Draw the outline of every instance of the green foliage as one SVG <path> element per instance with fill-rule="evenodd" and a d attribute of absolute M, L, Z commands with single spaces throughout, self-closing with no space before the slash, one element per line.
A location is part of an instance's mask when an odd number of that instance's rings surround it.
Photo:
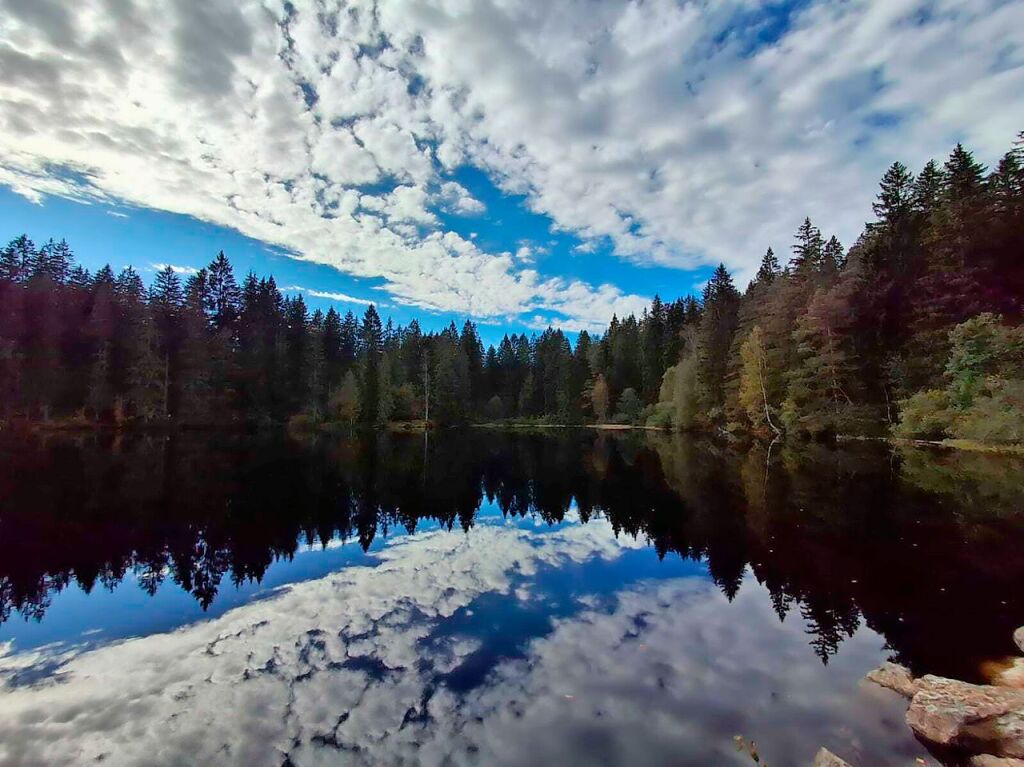
<path fill-rule="evenodd" d="M 640 412 L 642 407 L 640 399 L 636 391 L 632 388 L 626 388 L 621 394 L 618 401 L 616 409 L 615 419 L 616 423 L 635 424 L 639 423 L 640 417 Z"/>
<path fill-rule="evenodd" d="M 1020 327 L 1007 327 L 992 313 L 984 313 L 957 325 L 949 334 L 949 354 L 946 365 L 947 386 L 944 391 L 930 390 L 916 394 L 901 404 L 901 420 L 894 432 L 900 436 L 934 439 L 949 437 L 980 442 L 1016 444 L 1024 442 L 1024 333 Z"/>
<path fill-rule="evenodd" d="M 346 374 L 340 386 L 332 392 L 329 399 L 328 411 L 331 418 L 345 423 L 351 428 L 359 418 L 361 409 L 360 390 L 354 372 L 350 370 Z"/>
<path fill-rule="evenodd" d="M 764 334 L 760 327 L 755 325 L 740 347 L 741 369 L 738 395 L 740 404 L 749 424 L 755 429 L 769 427 L 774 431 L 778 431 L 773 414 L 775 408 L 768 395 L 768 360 L 764 342 Z"/>
<path fill-rule="evenodd" d="M 1024 376 L 1024 331 L 1020 328 L 1009 328 L 1001 324 L 1000 318 L 990 313 L 985 313 L 957 325 L 949 334 L 950 352 L 946 367 L 946 374 L 949 380 L 949 392 L 954 406 L 960 409 L 969 408 L 990 377 L 1007 377 Z"/>
<path fill-rule="evenodd" d="M 971 405 L 958 413 L 953 422 L 952 433 L 953 437 L 987 443 L 1024 444 L 1024 380 L 1017 379 L 1013 380 L 990 379 L 984 394 L 975 397 Z"/>
<path fill-rule="evenodd" d="M 948 437 L 952 421 L 949 395 L 943 390 L 926 390 L 915 394 L 900 404 L 901 415 L 899 423 L 894 427 L 894 433 L 897 437 L 912 439 L 937 440 Z"/>
<path fill-rule="evenodd" d="M 659 402 L 654 405 L 652 410 L 645 423 L 648 427 L 669 430 L 673 425 L 671 403 Z"/>
<path fill-rule="evenodd" d="M 294 435 L 308 435 L 314 433 L 317 429 L 319 422 L 314 416 L 304 413 L 292 415 L 288 420 L 287 425 L 288 433 Z"/>
<path fill-rule="evenodd" d="M 607 383 L 603 375 L 598 375 L 591 388 L 589 395 L 595 419 L 599 423 L 607 422 L 610 403 L 610 397 Z"/>
<path fill-rule="evenodd" d="M 484 408 L 484 415 L 487 420 L 492 421 L 497 421 L 505 418 L 505 406 L 500 396 L 496 394 L 491 397 L 486 404 Z"/>

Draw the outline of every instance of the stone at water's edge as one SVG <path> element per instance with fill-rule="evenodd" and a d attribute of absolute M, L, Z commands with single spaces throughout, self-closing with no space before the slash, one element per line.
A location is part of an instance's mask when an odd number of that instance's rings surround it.
<path fill-rule="evenodd" d="M 1022 626 L 1016 630 L 1013 635 L 1014 641 L 1022 653 L 1024 653 L 1024 626 Z"/>
<path fill-rule="evenodd" d="M 908 724 L 919 737 L 936 744 L 959 747 L 971 752 L 1024 758 L 1024 690 L 1010 688 L 968 684 L 964 682 L 929 675 L 917 680 L 918 689 L 911 702 L 906 719 Z"/>
<path fill-rule="evenodd" d="M 886 662 L 876 669 L 868 673 L 865 678 L 870 681 L 881 686 L 892 690 L 907 698 L 912 698 L 918 689 L 918 685 L 907 668 L 891 662 Z"/>
<path fill-rule="evenodd" d="M 997 661 L 992 661 L 984 663 L 981 668 L 982 673 L 988 683 L 999 686 L 1024 689 L 1024 658 L 1013 657 Z"/>
<path fill-rule="evenodd" d="M 1010 757 L 1001 757 L 988 754 L 974 755 L 968 762 L 968 767 L 1024 767 L 1024 760 Z"/>
<path fill-rule="evenodd" d="M 851 767 L 851 765 L 826 749 L 822 747 L 818 752 L 813 763 L 813 767 Z"/>

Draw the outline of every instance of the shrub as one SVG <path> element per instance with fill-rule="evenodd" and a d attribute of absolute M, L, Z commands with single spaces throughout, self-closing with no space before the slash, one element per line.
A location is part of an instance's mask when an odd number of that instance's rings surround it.
<path fill-rule="evenodd" d="M 1024 444 L 1024 381 L 989 379 L 986 388 L 988 393 L 981 395 L 975 395 L 971 406 L 957 414 L 953 422 L 952 433 L 956 438 L 995 443 Z"/>
<path fill-rule="evenodd" d="M 673 424 L 672 422 L 671 403 L 657 403 L 654 407 L 646 421 L 646 425 L 653 428 L 666 429 L 671 429 Z"/>
<path fill-rule="evenodd" d="M 899 437 L 931 440 L 942 439 L 948 436 L 953 419 L 949 397 L 946 392 L 939 390 L 926 390 L 915 394 L 908 399 L 901 402 L 900 422 L 894 427 L 894 434 Z"/>
<path fill-rule="evenodd" d="M 486 404 L 484 410 L 484 416 L 490 421 L 495 421 L 500 420 L 505 417 L 505 408 L 500 396 L 494 394 Z"/>
<path fill-rule="evenodd" d="M 614 419 L 615 423 L 623 423 L 634 424 L 638 422 L 642 405 L 635 389 L 630 387 L 623 390 L 619 398 L 617 408 L 617 412 Z"/>
<path fill-rule="evenodd" d="M 288 433 L 292 435 L 307 435 L 313 433 L 317 430 L 318 420 L 311 415 L 304 413 L 300 413 L 290 417 L 287 424 Z"/>

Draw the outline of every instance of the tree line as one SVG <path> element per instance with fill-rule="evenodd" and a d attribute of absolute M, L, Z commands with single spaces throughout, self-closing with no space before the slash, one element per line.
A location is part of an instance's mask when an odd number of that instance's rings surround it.
<path fill-rule="evenodd" d="M 39 247 L 23 234 L 0 251 L 0 416 L 7 420 L 63 418 L 86 423 L 166 423 L 210 425 L 303 419 L 375 427 L 394 420 L 427 420 L 439 424 L 524 419 L 568 423 L 612 421 L 680 429 L 705 428 L 814 435 L 899 433 L 917 437 L 957 436 L 996 441 L 1024 440 L 1024 259 L 1024 133 L 991 173 L 959 144 L 943 165 L 931 160 L 916 176 L 898 161 L 886 171 L 873 209 L 875 217 L 848 251 L 807 219 L 799 229 L 787 264 L 768 248 L 756 277 L 742 293 L 721 264 L 701 294 L 666 303 L 657 296 L 640 317 L 613 318 L 603 335 L 580 332 L 574 344 L 560 329 L 509 335 L 485 350 L 473 321 L 425 334 L 416 320 L 403 327 L 382 320 L 373 304 L 359 317 L 334 310 L 309 312 L 302 296 L 284 296 L 272 278 L 247 274 L 240 286 L 224 253 L 184 281 L 167 266 L 147 289 L 131 266 L 116 275 L 108 265 L 93 274 L 75 264 L 69 243 L 49 241 Z"/>

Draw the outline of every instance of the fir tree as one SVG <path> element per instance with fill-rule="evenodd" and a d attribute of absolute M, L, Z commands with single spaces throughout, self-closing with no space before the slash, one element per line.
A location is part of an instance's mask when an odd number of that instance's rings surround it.
<path fill-rule="evenodd" d="M 755 279 L 758 284 L 767 285 L 772 283 L 782 272 L 780 264 L 771 247 L 769 247 L 763 257 Z"/>

